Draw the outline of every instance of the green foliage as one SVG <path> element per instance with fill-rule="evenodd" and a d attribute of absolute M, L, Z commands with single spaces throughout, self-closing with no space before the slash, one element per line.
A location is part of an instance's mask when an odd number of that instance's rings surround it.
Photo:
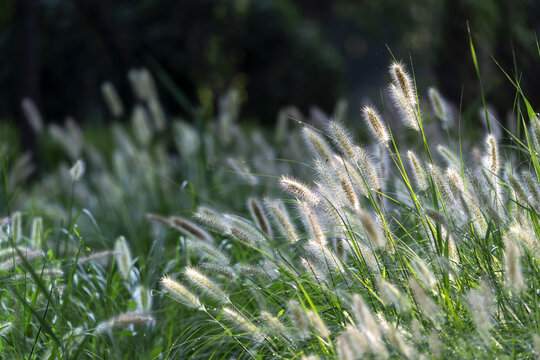
<path fill-rule="evenodd" d="M 485 141 L 464 135 L 456 114 L 443 112 L 451 106 L 438 92 L 429 92 L 434 109 L 426 108 L 427 98 L 401 62 L 390 66 L 393 84 L 388 97 L 395 101 L 380 117 L 373 107 L 365 108 L 365 127 L 371 126 L 372 140 L 367 144 L 357 144 L 356 133 L 328 120 L 320 128 L 290 108 L 284 113 L 274 135 L 240 127 L 237 122 L 240 103 L 235 88 L 218 100 L 218 110 L 205 103 L 194 111 L 196 125 L 166 116 L 149 72 L 138 72 L 131 80 L 138 98 L 129 126 L 115 125 L 106 129 L 81 129 L 73 122 L 35 130 L 41 144 L 63 152 L 65 160 L 32 183 L 25 183 L 32 168 L 9 142 L 2 152 L 2 202 L 6 216 L 0 222 L 0 353 L 6 358 L 119 358 L 197 359 L 220 358 L 290 359 L 427 358 L 532 358 L 538 355 L 540 309 L 538 302 L 540 244 L 539 240 L 540 184 L 537 177 L 540 123 L 517 80 L 510 78 L 527 110 L 516 114 L 526 132 L 523 137 L 498 138 L 486 133 Z M 108 103 L 113 104 L 112 90 L 106 92 Z M 289 194 L 279 193 L 278 184 Z"/>

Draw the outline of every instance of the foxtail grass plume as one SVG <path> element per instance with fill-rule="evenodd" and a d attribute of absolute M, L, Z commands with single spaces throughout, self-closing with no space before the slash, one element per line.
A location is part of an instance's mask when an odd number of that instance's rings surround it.
<path fill-rule="evenodd" d="M 305 313 L 299 303 L 295 300 L 289 300 L 289 311 L 292 324 L 297 336 L 301 339 L 305 339 L 309 336 L 308 327 L 308 322 Z"/>
<path fill-rule="evenodd" d="M 413 82 L 410 76 L 406 70 L 404 65 L 399 62 L 392 62 L 389 68 L 390 74 L 394 83 L 399 89 L 404 98 L 414 107 L 416 104 L 416 95 Z"/>
<path fill-rule="evenodd" d="M 410 303 L 407 297 L 402 294 L 397 287 L 387 281 L 380 279 L 378 285 L 381 297 L 385 306 L 388 306 L 392 304 L 395 306 L 397 310 L 403 313 L 407 313 L 410 309 Z"/>
<path fill-rule="evenodd" d="M 204 311 L 204 307 L 197 296 L 190 292 L 188 289 L 178 282 L 170 277 L 165 275 L 160 280 L 162 286 L 167 292 L 170 295 L 176 300 L 181 303 L 187 306 Z"/>
<path fill-rule="evenodd" d="M 231 236 L 237 240 L 251 246 L 263 246 L 267 243 L 267 239 L 255 225 L 249 221 L 241 217 L 229 214 L 225 214 L 224 217 L 229 225 L 227 235 Z"/>
<path fill-rule="evenodd" d="M 540 209 L 540 191 L 539 187 L 538 182 L 535 175 L 533 175 L 529 170 L 525 170 L 520 174 L 523 179 L 527 190 L 529 203 L 537 210 Z"/>
<path fill-rule="evenodd" d="M 476 325 L 476 329 L 483 341 L 487 344 L 491 343 L 490 331 L 493 327 L 493 324 L 491 320 L 492 301 L 493 295 L 489 286 L 484 279 L 478 288 L 470 291 L 467 297 L 474 321 Z"/>
<path fill-rule="evenodd" d="M 233 280 L 237 278 L 237 275 L 234 269 L 230 266 L 223 264 L 214 263 L 210 262 L 205 262 L 201 264 L 200 263 L 199 268 L 200 268 L 207 272 L 211 273 L 217 276 L 220 276 Z"/>
<path fill-rule="evenodd" d="M 328 144 L 321 136 L 311 129 L 305 126 L 302 130 L 302 135 L 304 140 L 315 157 L 322 161 L 326 163 L 330 163 L 332 158 L 332 150 Z"/>
<path fill-rule="evenodd" d="M 335 155 L 334 158 L 334 167 L 339 175 L 341 177 L 345 177 L 352 185 L 357 193 L 367 197 L 369 196 L 369 192 L 366 184 L 359 171 L 357 166 L 353 165 L 354 159 L 345 159 L 339 156 Z"/>
<path fill-rule="evenodd" d="M 11 225 L 12 229 L 11 230 L 13 241 L 16 245 L 17 244 L 21 241 L 23 236 L 22 231 L 22 215 L 20 211 L 18 211 L 13 214 L 12 219 Z"/>
<path fill-rule="evenodd" d="M 115 245 L 115 252 L 117 253 L 116 258 L 118 266 L 123 278 L 127 281 L 131 280 L 130 279 L 132 263 L 131 251 L 130 250 L 125 237 L 121 236 L 117 238 Z"/>
<path fill-rule="evenodd" d="M 417 131 L 420 131 L 417 117 L 416 104 L 416 94 L 412 80 L 402 64 L 398 62 L 393 62 L 390 66 L 389 71 L 393 81 L 389 86 L 391 96 L 400 114 L 405 125 Z"/>
<path fill-rule="evenodd" d="M 494 174 L 497 174 L 499 167 L 499 155 L 497 141 L 494 136 L 490 134 L 486 139 L 486 146 L 487 152 L 485 160 L 486 167 Z"/>
<path fill-rule="evenodd" d="M 37 217 L 33 219 L 32 224 L 32 228 L 31 235 L 32 245 L 34 249 L 38 249 L 42 248 L 43 242 L 43 222 L 41 217 Z"/>
<path fill-rule="evenodd" d="M 116 90 L 113 85 L 109 82 L 102 83 L 101 89 L 103 97 L 111 113 L 114 117 L 118 118 L 122 116 L 124 112 L 124 108 L 122 104 L 121 100 Z"/>
<path fill-rule="evenodd" d="M 78 264 L 81 265 L 85 264 L 89 262 L 94 263 L 99 263 L 103 264 L 108 262 L 110 257 L 112 256 L 116 256 L 120 254 L 120 251 L 117 251 L 106 250 L 102 251 L 98 251 L 91 253 L 87 256 L 81 257 L 78 260 Z"/>
<path fill-rule="evenodd" d="M 170 226 L 171 226 L 177 229 L 184 234 L 188 236 L 192 236 L 209 244 L 213 244 L 215 242 L 213 236 L 196 224 L 186 219 L 179 216 L 171 216 L 168 218 Z"/>
<path fill-rule="evenodd" d="M 85 164 L 81 159 L 77 160 L 73 166 L 70 170 L 70 175 L 73 181 L 75 182 L 79 181 L 84 174 L 85 170 Z"/>
<path fill-rule="evenodd" d="M 240 274 L 247 275 L 251 277 L 256 277 L 266 279 L 275 279 L 278 277 L 279 273 L 276 272 L 275 269 L 269 268 L 266 267 L 266 264 L 246 265 L 237 263 L 235 266 L 236 271 Z"/>
<path fill-rule="evenodd" d="M 20 264 L 22 260 L 19 255 L 15 253 L 15 255 L 13 255 L 8 259 L 1 263 L 0 264 L 0 270 L 9 270 Z M 44 254 L 41 250 L 24 249 L 26 250 L 20 252 L 27 261 L 30 261 L 40 257 Z"/>
<path fill-rule="evenodd" d="M 412 262 L 413 269 L 415 270 L 415 273 L 425 286 L 430 289 L 434 287 L 437 283 L 436 279 L 431 271 L 425 263 L 421 258 L 417 256 Z"/>
<path fill-rule="evenodd" d="M 261 203 L 257 198 L 250 197 L 247 203 L 250 214 L 252 218 L 257 224 L 260 230 L 270 238 L 273 238 L 272 228 Z"/>
<path fill-rule="evenodd" d="M 233 323 L 240 329 L 246 332 L 246 336 L 251 337 L 254 341 L 259 342 L 265 341 L 264 340 L 263 332 L 246 317 L 235 310 L 229 307 L 224 307 L 223 312 L 225 316 L 229 321 Z"/>
<path fill-rule="evenodd" d="M 250 169 L 244 162 L 237 159 L 231 158 L 227 158 L 227 162 L 234 172 L 236 173 L 245 180 L 248 184 L 253 186 L 258 184 L 258 180 L 257 177 L 252 174 Z"/>
<path fill-rule="evenodd" d="M 186 246 L 189 248 L 193 248 L 199 255 L 207 260 L 217 264 L 224 265 L 229 265 L 230 261 L 229 257 L 222 251 L 217 248 L 212 244 L 194 240 L 190 238 L 186 238 Z"/>
<path fill-rule="evenodd" d="M 137 306 L 137 311 L 143 313 L 150 313 L 152 306 L 152 298 L 150 289 L 142 285 L 138 285 L 135 289 L 133 293 L 133 297 Z"/>
<path fill-rule="evenodd" d="M 506 277 L 507 285 L 515 294 L 519 294 L 519 292 L 523 289 L 525 285 L 522 273 L 520 262 L 520 251 L 516 243 L 512 241 L 506 241 L 505 259 Z"/>
<path fill-rule="evenodd" d="M 531 145 L 532 151 L 536 152 L 536 156 L 539 156 L 540 152 L 540 121 L 537 116 L 535 116 L 530 119 L 530 125 L 529 130 L 530 138 L 532 143 Z"/>
<path fill-rule="evenodd" d="M 442 174 L 441 169 L 437 166 L 433 164 L 428 164 L 428 170 L 431 176 L 441 198 L 447 205 L 451 205 L 455 203 L 454 197 L 446 181 Z"/>
<path fill-rule="evenodd" d="M 524 189 L 518 176 L 518 175 L 514 174 L 510 171 L 509 170 L 506 174 L 507 182 L 509 183 L 510 187 L 514 194 L 515 199 L 519 204 L 524 205 L 528 202 L 528 197 Z"/>
<path fill-rule="evenodd" d="M 364 336 L 372 352 L 384 358 L 388 356 L 388 353 L 382 339 L 382 335 L 377 322 L 362 298 L 359 294 L 354 294 L 352 300 L 352 308 L 356 321 Z"/>
<path fill-rule="evenodd" d="M 146 325 L 154 322 L 155 318 L 149 315 L 145 315 L 132 312 L 127 312 L 114 317 L 99 324 L 96 328 L 96 333 L 99 334 L 109 331 L 113 330 L 115 328 L 125 328 L 129 326 L 140 325 Z"/>
<path fill-rule="evenodd" d="M 296 229 L 289 215 L 289 214 L 282 201 L 275 199 L 267 198 L 263 200 L 270 215 L 277 227 L 280 233 L 289 241 L 295 244 L 299 239 Z"/>
<path fill-rule="evenodd" d="M 337 346 L 338 356 L 341 356 L 340 360 L 346 360 L 350 359 L 353 360 L 363 358 L 365 352 L 369 351 L 369 345 L 365 337 L 360 330 L 353 325 L 349 324 L 344 332 L 337 339 Z"/>
<path fill-rule="evenodd" d="M 196 269 L 192 267 L 186 267 L 185 272 L 187 279 L 204 293 L 215 300 L 221 303 L 230 303 L 229 297 L 227 293 L 222 290 L 218 285 Z"/>
<path fill-rule="evenodd" d="M 135 137 L 141 145 L 146 146 L 150 143 L 152 136 L 152 130 L 150 126 L 149 120 L 149 116 L 146 110 L 142 105 L 138 104 L 133 109 L 131 118 L 132 126 Z"/>
<path fill-rule="evenodd" d="M 362 210 L 359 213 L 359 218 L 360 220 L 372 247 L 376 250 L 385 246 L 385 241 L 383 237 L 380 233 L 378 227 L 375 223 L 370 215 L 366 211 Z"/>
<path fill-rule="evenodd" d="M 433 321 L 435 318 L 434 316 L 440 312 L 440 308 L 438 306 L 430 297 L 424 290 L 420 284 L 414 278 L 410 278 L 409 283 L 413 296 L 418 306 L 417 308 L 419 312 L 420 312 Z"/>
<path fill-rule="evenodd" d="M 212 209 L 207 207 L 201 206 L 197 210 L 194 214 L 194 218 L 200 223 L 213 230 L 221 234 L 225 234 L 229 231 L 229 226 L 223 216 L 223 215 Z"/>
<path fill-rule="evenodd" d="M 420 131 L 420 130 L 416 114 L 416 108 L 410 104 L 400 90 L 395 84 L 390 84 L 389 87 L 390 94 L 395 106 L 397 109 L 403 123 L 408 127 L 416 131 Z"/>
<path fill-rule="evenodd" d="M 341 124 L 335 121 L 331 121 L 328 125 L 328 132 L 334 143 L 342 152 L 344 155 L 350 159 L 354 159 L 355 155 L 355 145 L 347 129 Z"/>
<path fill-rule="evenodd" d="M 267 311 L 262 310 L 260 314 L 261 318 L 264 322 L 268 333 L 277 335 L 282 338 L 286 340 L 290 339 L 291 337 L 288 330 L 284 324 L 276 317 Z"/>
<path fill-rule="evenodd" d="M 370 191 L 378 191 L 382 189 L 382 186 L 379 174 L 376 167 L 375 162 L 365 149 L 357 145 L 356 150 L 356 160 L 361 170 L 362 175 Z"/>
<path fill-rule="evenodd" d="M 26 119 L 34 132 L 37 133 L 41 133 L 43 130 L 43 121 L 39 110 L 33 100 L 29 98 L 24 98 L 21 103 L 22 110 L 24 114 Z"/>
<path fill-rule="evenodd" d="M 326 325 L 322 319 L 320 318 L 319 314 L 313 311 L 309 311 L 308 310 L 307 315 L 316 333 L 316 335 L 324 339 L 328 338 L 330 335 L 330 333 Z"/>
<path fill-rule="evenodd" d="M 319 219 L 314 210 L 307 202 L 301 201 L 297 201 L 298 210 L 305 228 L 309 233 L 310 237 L 314 239 L 317 243 L 322 244 L 326 246 L 327 240 L 322 227 Z"/>
<path fill-rule="evenodd" d="M 516 221 L 516 223 L 512 224 L 505 235 L 505 241 L 508 242 L 514 241 L 518 244 L 523 247 L 536 256 L 540 256 L 540 243 L 537 239 L 533 229 L 528 225 L 526 221 Z"/>
<path fill-rule="evenodd" d="M 290 194 L 300 199 L 305 200 L 312 204 L 317 204 L 320 200 L 318 195 L 305 184 L 291 177 L 287 176 L 282 176 L 280 179 L 280 184 L 282 188 Z"/>
<path fill-rule="evenodd" d="M 459 158 L 452 150 L 447 147 L 443 145 L 437 145 L 437 150 L 442 156 L 445 159 L 449 166 L 452 166 L 458 168 L 461 166 L 461 162 Z"/>
<path fill-rule="evenodd" d="M 373 107 L 369 106 L 365 106 L 363 109 L 364 118 L 372 134 L 377 141 L 383 145 L 387 147 L 389 140 L 390 142 L 390 137 L 386 128 L 382 121 L 380 116 L 377 111 Z"/>
<path fill-rule="evenodd" d="M 428 90 L 428 95 L 433 111 L 437 117 L 442 123 L 444 128 L 447 128 L 450 116 L 450 112 L 446 101 L 435 87 L 430 87 Z"/>
<path fill-rule="evenodd" d="M 304 248 L 310 259 L 314 261 L 313 265 L 317 273 L 322 273 L 327 272 L 331 270 L 337 270 L 342 273 L 344 270 L 339 258 L 335 253 L 323 244 L 313 240 L 309 240 L 304 246 Z"/>
<path fill-rule="evenodd" d="M 153 98 L 148 101 L 148 106 L 150 113 L 154 126 L 157 131 L 164 131 L 166 124 L 166 116 L 161 104 L 157 98 Z"/>

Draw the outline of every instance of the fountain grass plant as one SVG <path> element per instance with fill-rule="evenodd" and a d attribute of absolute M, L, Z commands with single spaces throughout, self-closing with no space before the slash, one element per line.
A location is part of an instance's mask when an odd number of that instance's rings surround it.
<path fill-rule="evenodd" d="M 32 168 L 24 155 L 13 161 L 10 147 L 2 151 L 3 202 L 6 216 L 0 222 L 0 355 L 14 359 L 129 358 L 162 359 L 341 359 L 534 358 L 540 356 L 540 227 L 540 121 L 517 81 L 508 76 L 519 96 L 515 116 L 524 132 L 499 138 L 486 113 L 487 128 L 482 140 L 468 144 L 451 106 L 435 88 L 428 88 L 426 100 L 403 63 L 393 61 L 389 69 L 391 81 L 380 112 L 374 104 L 362 108 L 365 132 L 371 134 L 371 142 L 360 144 L 342 119 L 332 119 L 319 128 L 295 115 L 296 125 L 285 124 L 281 113 L 274 139 L 268 143 L 259 131 L 248 131 L 235 124 L 237 97 L 228 95 L 227 114 L 217 114 L 218 127 L 200 119 L 195 126 L 184 121 L 168 119 L 149 71 L 135 70 L 128 75 L 140 102 L 133 109 L 130 129 L 115 124 L 112 139 L 104 149 L 92 143 L 92 137 L 70 120 L 63 126 L 43 127 L 38 110 L 28 99 L 22 103 L 37 133 L 62 147 L 69 162 L 30 185 L 23 185 Z M 115 118 L 127 113 L 110 82 L 101 88 Z M 438 127 L 442 143 L 434 144 L 429 122 Z M 403 126 L 384 120 L 398 116 Z M 285 157 L 296 161 L 284 162 L 275 159 Z"/>

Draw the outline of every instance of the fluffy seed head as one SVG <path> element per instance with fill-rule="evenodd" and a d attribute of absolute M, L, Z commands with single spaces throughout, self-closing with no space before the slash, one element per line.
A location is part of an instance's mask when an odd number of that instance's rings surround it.
<path fill-rule="evenodd" d="M 152 298 L 150 290 L 146 286 L 140 285 L 134 290 L 133 297 L 137 305 L 137 310 L 142 313 L 147 313 L 151 311 L 152 305 Z"/>
<path fill-rule="evenodd" d="M 106 332 L 111 330 L 115 328 L 123 328 L 134 325 L 139 325 L 148 324 L 154 322 L 155 318 L 149 315 L 144 315 L 132 312 L 127 312 L 114 317 L 99 324 L 96 328 L 96 333 L 98 334 Z"/>
<path fill-rule="evenodd" d="M 517 244 L 512 241 L 508 241 L 506 244 L 505 259 L 506 272 L 507 282 L 508 286 L 516 293 L 519 293 L 523 289 L 525 285 L 522 273 L 520 262 L 520 252 Z"/>
<path fill-rule="evenodd" d="M 192 284 L 196 286 L 206 294 L 216 300 L 222 303 L 230 303 L 228 294 L 223 291 L 219 286 L 207 277 L 193 267 L 186 267 L 185 272 L 186 277 Z"/>
<path fill-rule="evenodd" d="M 364 118 L 372 134 L 379 143 L 386 146 L 390 140 L 390 137 L 386 128 L 383 123 L 379 114 L 373 107 L 369 106 L 365 106 L 363 109 Z"/>
<path fill-rule="evenodd" d="M 192 293 L 180 283 L 165 275 L 160 280 L 162 286 L 174 299 L 183 304 L 193 308 L 203 310 L 204 307 L 197 296 Z"/>
<path fill-rule="evenodd" d="M 413 175 L 417 185 L 421 190 L 426 190 L 428 186 L 428 182 L 422 166 L 420 162 L 415 153 L 410 149 L 407 153 L 410 162 Z"/>
<path fill-rule="evenodd" d="M 34 249 L 38 249 L 42 248 L 42 244 L 43 238 L 42 240 L 43 228 L 43 222 L 41 217 L 37 217 L 33 219 L 32 226 L 31 237 L 32 241 L 32 245 Z"/>
<path fill-rule="evenodd" d="M 257 342 L 261 342 L 264 341 L 264 337 L 260 329 L 256 326 L 248 319 L 243 315 L 239 313 L 233 309 L 229 307 L 224 307 L 223 312 L 226 318 L 233 323 L 239 328 L 244 331 Z"/>
<path fill-rule="evenodd" d="M 375 163 L 371 157 L 366 151 L 366 150 L 360 147 L 356 147 L 356 160 L 361 170 L 363 176 L 369 188 L 373 191 L 377 191 L 382 189 L 382 185 L 380 179 L 379 172 L 377 171 Z"/>
<path fill-rule="evenodd" d="M 353 159 L 355 154 L 354 149 L 354 143 L 349 133 L 343 126 L 343 125 L 335 121 L 331 121 L 328 125 L 328 130 L 331 137 L 334 143 L 342 152 L 347 158 Z"/>
<path fill-rule="evenodd" d="M 260 314 L 263 321 L 265 322 L 266 326 L 270 333 L 275 334 L 285 339 L 289 339 L 290 335 L 288 330 L 285 326 L 278 318 L 273 316 L 272 314 L 268 312 L 263 310 Z"/>
<path fill-rule="evenodd" d="M 248 184 L 253 186 L 258 184 L 258 181 L 257 177 L 253 175 L 250 169 L 245 162 L 233 158 L 229 158 L 228 157 L 227 162 L 234 172 L 244 179 Z"/>
<path fill-rule="evenodd" d="M 224 265 L 228 265 L 230 262 L 230 260 L 226 254 L 222 251 L 221 251 L 213 245 L 208 243 L 192 240 L 194 239 L 186 238 L 186 245 L 187 247 L 195 249 L 198 254 L 202 257 L 209 261 L 219 264 Z"/>
<path fill-rule="evenodd" d="M 436 303 L 429 297 L 418 282 L 413 278 L 409 278 L 409 285 L 412 291 L 414 298 L 418 305 L 418 310 L 423 314 L 429 318 L 433 320 L 434 319 L 434 315 L 440 312 L 440 310 Z"/>
<path fill-rule="evenodd" d="M 85 163 L 81 160 L 77 160 L 76 162 L 70 170 L 70 175 L 72 179 L 74 182 L 79 181 L 82 176 L 84 175 L 85 169 Z"/>
<path fill-rule="evenodd" d="M 493 295 L 489 286 L 484 279 L 478 289 L 470 291 L 467 297 L 468 301 L 476 326 L 477 331 L 486 344 L 491 342 L 489 332 L 493 325 L 490 314 L 492 306 L 492 299 Z"/>
<path fill-rule="evenodd" d="M 301 201 L 297 201 L 298 208 L 304 227 L 308 230 L 309 234 L 317 243 L 326 245 L 327 240 L 322 227 L 320 223 L 319 219 L 314 210 L 307 202 Z"/>
<path fill-rule="evenodd" d="M 12 219 L 11 226 L 12 228 L 11 233 L 12 231 L 13 242 L 16 244 L 20 242 L 22 238 L 22 215 L 20 211 L 18 211 L 13 214 Z"/>
<path fill-rule="evenodd" d="M 125 236 L 121 236 L 117 238 L 115 245 L 115 251 L 117 254 L 117 258 L 116 256 L 118 266 L 123 278 L 127 281 L 130 279 L 131 270 L 132 262 L 131 252 L 128 245 Z"/>
<path fill-rule="evenodd" d="M 416 96 L 412 79 L 406 70 L 404 65 L 399 62 L 392 62 L 389 69 L 391 76 L 394 83 L 399 89 L 401 93 L 410 104 L 413 108 L 416 104 Z"/>
<path fill-rule="evenodd" d="M 416 113 L 416 109 L 406 98 L 401 91 L 394 83 L 389 85 L 389 89 L 390 95 L 399 113 L 404 124 L 410 128 L 416 131 L 420 130 Z"/>
<path fill-rule="evenodd" d="M 250 197 L 247 202 L 248 208 L 252 218 L 257 224 L 260 230 L 264 233 L 270 238 L 273 238 L 272 229 L 270 223 L 268 219 L 260 201 L 254 197 Z"/>
<path fill-rule="evenodd" d="M 282 235 L 288 240 L 293 243 L 297 242 L 299 238 L 294 225 L 291 220 L 288 211 L 280 200 L 267 198 L 264 201 L 264 202 L 272 219 L 273 219 L 279 230 Z"/>
<path fill-rule="evenodd" d="M 216 211 L 208 207 L 200 206 L 194 214 L 195 219 L 200 223 L 221 234 L 227 234 L 229 227 L 227 223 L 222 215 Z"/>
<path fill-rule="evenodd" d="M 149 117 L 147 112 L 142 105 L 139 104 L 134 107 L 131 119 L 134 134 L 137 140 L 144 146 L 148 145 L 152 137 L 152 130 L 149 123 Z"/>
<path fill-rule="evenodd" d="M 454 203 L 454 197 L 448 185 L 443 176 L 439 167 L 433 164 L 429 164 L 428 167 L 429 172 L 439 193 L 441 197 L 446 203 L 450 205 Z"/>
<path fill-rule="evenodd" d="M 318 336 L 322 338 L 328 338 L 330 334 L 329 330 L 324 322 L 316 312 L 312 311 L 308 311 L 307 314 L 310 321 Z"/>
<path fill-rule="evenodd" d="M 307 145 L 314 155 L 322 161 L 327 163 L 331 162 L 332 156 L 332 151 L 327 143 L 320 135 L 316 133 L 308 127 L 304 127 L 302 131 L 302 135 Z"/>
<path fill-rule="evenodd" d="M 490 133 L 486 139 L 487 155 L 485 159 L 485 163 L 488 168 L 493 174 L 497 174 L 499 167 L 499 158 L 497 142 L 495 138 Z"/>
<path fill-rule="evenodd" d="M 124 112 L 124 108 L 117 92 L 111 82 L 106 82 L 102 84 L 101 90 L 103 97 L 112 115 L 117 118 L 122 116 Z"/>
<path fill-rule="evenodd" d="M 43 129 L 43 121 L 40 113 L 36 105 L 32 99 L 28 98 L 24 98 L 21 103 L 21 106 L 26 119 L 35 133 L 40 133 Z"/>
<path fill-rule="evenodd" d="M 444 127 L 448 127 L 447 126 L 449 119 L 449 111 L 446 102 L 442 97 L 437 89 L 431 86 L 428 90 L 428 96 L 433 110 L 435 114 L 442 122 Z"/>
<path fill-rule="evenodd" d="M 385 242 L 384 239 L 381 235 L 378 228 L 370 215 L 365 211 L 361 210 L 359 213 L 359 218 L 365 231 L 368 238 L 371 244 L 374 249 L 378 249 L 385 246 Z"/>
<path fill-rule="evenodd" d="M 91 253 L 87 256 L 79 258 L 78 263 L 79 265 L 85 264 L 89 262 L 106 263 L 108 262 L 110 257 L 112 256 L 116 256 L 120 254 L 121 253 L 117 251 L 106 250 L 102 251 L 98 251 Z"/>
<path fill-rule="evenodd" d="M 303 339 L 307 338 L 308 334 L 308 324 L 305 313 L 302 308 L 297 301 L 293 300 L 289 300 L 289 309 L 292 322 L 299 338 Z"/>
<path fill-rule="evenodd" d="M 282 176 L 280 179 L 280 184 L 282 188 L 290 194 L 296 197 L 307 201 L 312 204 L 317 204 L 320 200 L 318 196 L 306 185 L 299 181 L 291 177 L 287 176 Z"/>
<path fill-rule="evenodd" d="M 171 216 L 168 218 L 169 226 L 173 227 L 188 236 L 193 236 L 198 239 L 210 244 L 214 244 L 214 238 L 205 230 L 196 224 L 186 219 L 179 216 Z"/>
<path fill-rule="evenodd" d="M 156 98 L 153 98 L 149 100 L 148 105 L 151 117 L 153 121 L 154 127 L 156 130 L 161 131 L 165 128 L 166 122 L 166 118 L 165 113 L 161 105 L 160 101 Z"/>

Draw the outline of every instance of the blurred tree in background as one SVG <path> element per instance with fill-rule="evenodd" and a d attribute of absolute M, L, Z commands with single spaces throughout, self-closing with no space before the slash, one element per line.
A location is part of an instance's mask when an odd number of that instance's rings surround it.
<path fill-rule="evenodd" d="M 481 69 L 488 98 L 502 112 L 512 107 L 514 93 L 491 58 L 492 55 L 506 69 L 522 75 L 524 86 L 532 99 L 540 96 L 540 69 L 531 66 L 538 53 L 534 32 L 540 30 L 540 4 L 534 0 L 409 0 L 364 1 L 342 0 L 200 0 L 196 1 L 58 0 L 1 0 L 0 5 L 0 49 L 5 56 L 0 65 L 0 116 L 15 119 L 22 96 L 33 97 L 47 117 L 60 120 L 69 114 L 83 120 L 102 121 L 106 118 L 100 97 L 99 86 L 105 80 L 111 80 L 119 90 L 123 100 L 130 101 L 131 95 L 126 77 L 129 68 L 144 66 L 167 75 L 194 105 L 208 98 L 214 102 L 232 86 L 239 88 L 244 96 L 243 116 L 272 122 L 280 107 L 294 103 L 304 111 L 314 104 L 330 113 L 338 96 L 347 96 L 358 104 L 360 95 L 377 96 L 391 54 L 408 62 L 410 53 L 419 84 L 437 84 L 444 95 L 459 104 L 462 92 L 466 103 L 479 104 L 479 87 L 470 54 L 466 22 L 470 25 L 481 63 Z M 165 109 L 185 116 L 191 110 L 161 88 Z"/>

